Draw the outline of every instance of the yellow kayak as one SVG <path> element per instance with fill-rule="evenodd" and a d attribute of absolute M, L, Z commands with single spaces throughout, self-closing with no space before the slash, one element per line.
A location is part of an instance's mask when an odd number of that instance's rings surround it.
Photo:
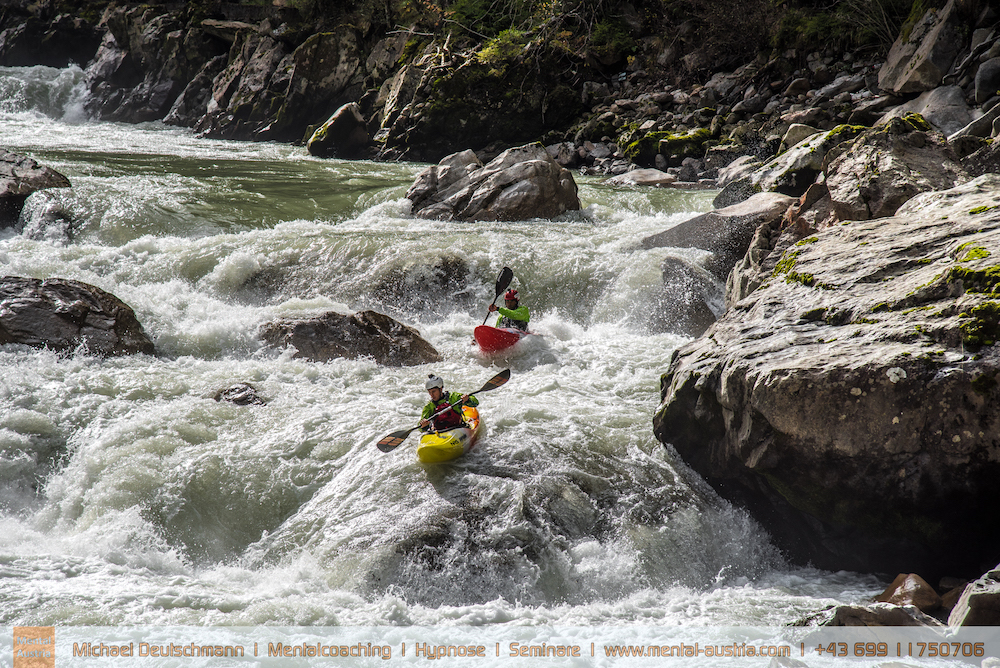
<path fill-rule="evenodd" d="M 421 436 L 417 451 L 417 456 L 420 461 L 426 463 L 434 463 L 448 461 L 461 456 L 473 448 L 478 439 L 481 429 L 481 422 L 477 408 L 463 405 L 463 417 L 466 426 L 453 428 L 445 431 L 427 433 Z"/>

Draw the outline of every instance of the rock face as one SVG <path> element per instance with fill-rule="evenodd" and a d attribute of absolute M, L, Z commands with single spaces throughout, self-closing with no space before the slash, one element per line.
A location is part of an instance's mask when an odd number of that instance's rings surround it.
<path fill-rule="evenodd" d="M 0 150 L 0 229 L 14 226 L 29 195 L 41 189 L 70 187 L 70 182 L 66 177 L 50 168 L 42 166 L 32 159 L 22 155 Z"/>
<path fill-rule="evenodd" d="M 36 347 L 46 347 L 59 351 L 72 350 L 84 344 L 89 353 L 108 356 L 140 353 L 153 354 L 155 348 L 136 318 L 132 309 L 115 296 L 89 284 L 71 280 L 54 278 L 46 280 L 9 276 L 0 279 L 0 344 L 18 343 Z"/>
<path fill-rule="evenodd" d="M 956 0 L 950 0 L 943 9 L 929 9 L 907 35 L 901 35 L 893 45 L 878 76 L 878 85 L 882 90 L 901 94 L 928 91 L 938 86 L 951 67 L 963 43 L 961 36 L 961 24 L 956 13 Z"/>
<path fill-rule="evenodd" d="M 916 114 L 902 118 L 893 118 L 885 125 L 870 129 L 840 151 L 836 150 L 826 169 L 826 185 L 838 217 L 842 220 L 865 220 L 893 215 L 901 204 L 920 192 L 947 189 L 967 180 L 968 176 L 944 136 L 933 130 Z"/>
<path fill-rule="evenodd" d="M 748 174 L 735 179 L 726 184 L 715 200 L 717 206 L 728 206 L 739 202 L 755 192 L 776 192 L 793 197 L 800 197 L 821 173 L 826 155 L 837 146 L 856 137 L 862 129 L 857 127 L 842 125 L 829 131 L 810 135 L 783 153 L 771 159 Z"/>
<path fill-rule="evenodd" d="M 318 361 L 326 361 L 337 358 L 372 357 L 377 363 L 387 366 L 408 366 L 441 361 L 441 355 L 415 330 L 373 310 L 346 315 L 330 311 L 314 318 L 302 319 L 284 319 L 264 324 L 261 330 L 261 337 L 266 343 L 276 346 L 293 346 L 297 351 L 293 356 Z"/>
<path fill-rule="evenodd" d="M 568 211 L 580 209 L 577 187 L 571 173 L 557 163 L 540 144 L 531 144 L 505 151 L 484 166 L 471 150 L 448 156 L 420 173 L 405 196 L 412 202 L 412 211 L 417 217 L 447 220 L 470 220 L 509 221 L 556 217 Z"/>
<path fill-rule="evenodd" d="M 990 409 L 1000 398 L 1000 338 L 1000 175 L 986 175 L 948 191 L 922 193 L 904 204 L 894 217 L 831 226 L 789 248 L 761 287 L 739 302 L 700 339 L 678 350 L 661 382 L 662 403 L 653 420 L 657 439 L 671 446 L 724 497 L 747 507 L 793 560 L 823 568 L 889 573 L 918 572 L 932 582 L 936 574 L 981 574 L 1000 551 L 1000 533 L 984 531 L 1000 498 L 1000 414 Z"/>

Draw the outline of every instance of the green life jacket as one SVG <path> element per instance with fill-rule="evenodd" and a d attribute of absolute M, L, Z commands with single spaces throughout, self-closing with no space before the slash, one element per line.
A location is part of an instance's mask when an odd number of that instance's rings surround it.
<path fill-rule="evenodd" d="M 530 317 L 528 306 L 520 306 L 515 309 L 509 309 L 502 307 L 498 307 L 497 312 L 500 314 L 496 322 L 495 327 L 500 328 L 514 328 L 526 331 Z"/>

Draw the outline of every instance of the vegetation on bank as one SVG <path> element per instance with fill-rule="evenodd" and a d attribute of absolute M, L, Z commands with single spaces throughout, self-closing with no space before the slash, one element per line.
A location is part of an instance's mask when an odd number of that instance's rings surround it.
<path fill-rule="evenodd" d="M 219 16 L 263 17 L 277 12 L 293 23 L 300 23 L 302 36 L 346 22 L 373 36 L 410 28 L 426 40 L 450 40 L 453 48 L 475 48 L 485 64 L 513 60 L 529 49 L 552 51 L 573 62 L 614 69 L 659 68 L 669 75 L 683 76 L 692 66 L 681 62 L 683 56 L 698 51 L 699 61 L 714 70 L 726 69 L 748 61 L 761 52 L 792 49 L 807 51 L 821 45 L 842 50 L 866 49 L 885 53 L 902 27 L 914 24 L 927 9 L 944 5 L 944 0 L 639 0 L 628 2 L 605 0 L 354 0 L 332 3 L 315 0 L 241 0 L 226 3 L 215 0 L 189 0 L 185 2 L 118 2 L 124 5 L 161 5 L 185 10 L 192 19 Z M 109 4 L 92 0 L 57 0 L 51 4 L 53 12 L 71 14 L 95 23 Z M 961 0 L 971 10 L 986 0 Z"/>

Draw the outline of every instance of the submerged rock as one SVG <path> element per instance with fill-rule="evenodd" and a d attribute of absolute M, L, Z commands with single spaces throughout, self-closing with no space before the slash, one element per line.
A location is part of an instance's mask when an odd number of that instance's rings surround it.
<path fill-rule="evenodd" d="M 155 348 L 136 318 L 132 309 L 115 296 L 94 286 L 77 281 L 56 278 L 44 280 L 11 276 L 0 278 L 0 344 L 16 343 L 37 347 L 47 347 L 58 351 L 72 350 L 84 345 L 89 353 L 100 355 L 153 354 Z"/>
<path fill-rule="evenodd" d="M 264 405 L 266 402 L 259 394 L 257 390 L 252 384 L 241 382 L 219 390 L 213 396 L 214 401 L 226 401 L 238 405 Z"/>
<path fill-rule="evenodd" d="M 670 445 L 725 498 L 748 508 L 792 560 L 826 569 L 889 573 L 918 572 L 926 576 L 977 574 L 1000 550 L 1000 535 L 985 530 L 1000 499 L 1000 415 L 988 408 L 1000 399 L 1000 278 L 1000 175 L 987 175 L 949 191 L 919 194 L 901 207 L 895 217 L 830 226 L 790 247 L 776 264 L 770 279 L 731 308 L 701 339 L 679 349 L 662 380 L 662 403 L 653 421 L 658 440 Z"/>
<path fill-rule="evenodd" d="M 297 350 L 293 356 L 319 361 L 344 358 L 372 357 L 377 363 L 387 366 L 408 366 L 441 361 L 441 356 L 416 330 L 375 311 L 364 311 L 349 315 L 331 311 L 312 318 L 278 320 L 263 324 L 260 337 L 267 343 L 274 346 L 291 346 Z"/>

